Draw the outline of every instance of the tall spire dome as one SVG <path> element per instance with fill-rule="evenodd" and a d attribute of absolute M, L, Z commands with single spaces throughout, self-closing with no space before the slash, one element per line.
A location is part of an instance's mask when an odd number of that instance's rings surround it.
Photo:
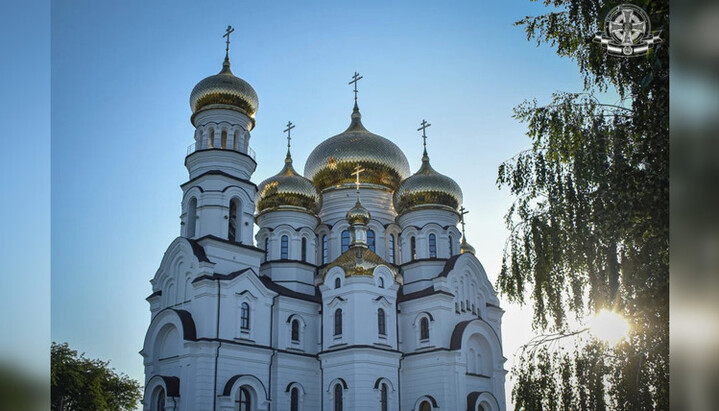
<path fill-rule="evenodd" d="M 222 37 L 226 38 L 226 52 L 221 71 L 217 74 L 201 80 L 194 88 L 190 97 L 190 105 L 193 112 L 193 120 L 200 111 L 212 109 L 227 109 L 241 112 L 250 118 L 253 126 L 258 107 L 258 96 L 250 84 L 232 73 L 229 56 L 230 34 L 235 30 L 229 25 Z"/>

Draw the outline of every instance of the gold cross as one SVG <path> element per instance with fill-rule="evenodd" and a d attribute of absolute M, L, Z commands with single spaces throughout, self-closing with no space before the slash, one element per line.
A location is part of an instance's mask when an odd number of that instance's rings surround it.
<path fill-rule="evenodd" d="M 360 182 L 359 180 L 361 171 L 362 172 L 366 170 L 362 168 L 361 168 L 359 164 L 357 164 L 355 168 L 355 171 L 350 175 L 356 176 L 356 186 L 358 194 L 359 192 Z"/>
<path fill-rule="evenodd" d="M 288 121 L 287 126 L 287 127 L 283 132 L 287 133 L 287 137 L 288 143 L 287 142 L 288 152 L 290 148 L 291 133 L 291 129 L 295 128 L 295 125 L 290 122 L 292 121 Z"/>
<path fill-rule="evenodd" d="M 426 132 L 426 128 L 430 127 L 432 125 L 427 122 L 427 121 L 423 119 L 421 123 L 421 127 L 416 130 L 418 131 L 422 131 L 423 144 L 426 154 L 426 138 L 427 140 Z"/>
<path fill-rule="evenodd" d="M 355 72 L 352 78 L 354 79 L 347 84 L 354 84 L 354 98 L 356 102 L 357 100 L 357 92 L 358 94 L 357 83 L 358 81 L 363 78 L 358 72 Z"/>
<path fill-rule="evenodd" d="M 470 212 L 463 207 L 465 206 L 463 206 L 458 210 L 460 211 L 460 215 L 462 228 L 462 232 L 463 238 L 466 238 L 465 233 L 465 222 L 464 215 L 469 213 Z"/>
<path fill-rule="evenodd" d="M 231 27 L 233 26 L 228 25 L 226 32 L 222 37 L 225 37 L 226 39 L 226 58 L 228 58 L 229 53 L 230 35 L 233 31 L 234 33 L 234 28 Z"/>

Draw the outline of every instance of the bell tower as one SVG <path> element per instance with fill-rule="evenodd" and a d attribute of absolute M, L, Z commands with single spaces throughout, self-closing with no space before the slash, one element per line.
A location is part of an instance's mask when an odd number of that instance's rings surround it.
<path fill-rule="evenodd" d="M 188 149 L 185 164 L 189 173 L 189 180 L 181 186 L 183 190 L 181 236 L 189 238 L 212 236 L 233 242 L 253 246 L 254 200 L 257 189 L 250 179 L 256 168 L 255 153 L 250 147 L 250 131 L 254 128 L 258 102 L 257 94 L 250 84 L 232 73 L 229 55 L 230 34 L 235 30 L 229 25 L 225 33 L 226 43 L 226 53 L 221 71 L 200 81 L 193 89 L 190 98 L 192 112 L 191 121 L 195 127 L 194 142 Z"/>

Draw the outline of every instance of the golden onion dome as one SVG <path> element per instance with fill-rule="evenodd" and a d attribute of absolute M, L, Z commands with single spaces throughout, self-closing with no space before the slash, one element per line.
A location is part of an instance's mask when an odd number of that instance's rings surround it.
<path fill-rule="evenodd" d="M 240 110 L 253 120 L 258 108 L 258 98 L 256 93 L 250 84 L 233 74 L 230 68 L 229 58 L 226 57 L 221 71 L 217 75 L 210 76 L 200 81 L 194 88 L 191 93 L 190 100 L 190 104 L 193 114 L 204 108 L 214 106 L 222 106 Z"/>
<path fill-rule="evenodd" d="M 321 198 L 311 181 L 298 174 L 294 169 L 292 165 L 292 158 L 288 151 L 284 167 L 278 174 L 263 181 L 258 187 L 258 192 L 256 196 L 256 202 L 258 214 L 270 210 L 299 208 L 311 212 L 315 214 L 319 212 L 321 205 Z"/>
<path fill-rule="evenodd" d="M 475 255 L 475 248 L 468 243 L 464 237 L 463 236 L 460 246 L 460 254 L 468 253 L 474 255 Z"/>
<path fill-rule="evenodd" d="M 362 205 L 358 199 L 355 205 L 346 213 L 346 218 L 350 225 L 360 224 L 367 225 L 371 218 L 370 212 L 364 207 Z"/>
<path fill-rule="evenodd" d="M 422 207 L 438 207 L 443 208 L 447 207 L 453 210 L 457 210 L 463 199 L 463 194 L 458 184 L 452 179 L 436 171 L 431 167 L 427 153 L 425 150 L 422 160 L 422 164 L 419 170 L 401 183 L 395 192 L 393 200 L 395 210 L 399 213 Z"/>
<path fill-rule="evenodd" d="M 365 170 L 361 175 L 359 182 L 380 185 L 394 190 L 400 182 L 410 174 L 408 161 L 400 148 L 388 139 L 370 132 L 362 125 L 359 108 L 355 105 L 351 118 L 351 123 L 345 131 L 322 142 L 311 152 L 306 162 L 304 172 L 305 177 L 309 178 L 320 191 L 330 187 L 355 182 L 352 173 L 358 164 Z"/>

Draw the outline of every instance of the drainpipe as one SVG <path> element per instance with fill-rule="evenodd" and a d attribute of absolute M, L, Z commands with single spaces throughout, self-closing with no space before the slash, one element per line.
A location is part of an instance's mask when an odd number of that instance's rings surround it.
<path fill-rule="evenodd" d="M 269 364 L 268 383 L 268 394 L 270 397 L 270 401 L 272 401 L 273 392 L 272 389 L 272 366 L 277 350 L 273 344 L 273 331 L 274 309 L 278 295 L 275 295 L 273 299 L 271 307 L 269 338 L 269 345 L 273 351 L 271 355 Z"/>
<path fill-rule="evenodd" d="M 215 359 L 214 370 L 214 389 L 215 391 L 213 397 L 213 410 L 217 411 L 216 410 L 217 400 L 217 391 L 218 369 L 218 365 L 219 351 L 222 343 L 219 338 L 220 311 L 220 297 L 221 285 L 219 277 L 217 280 L 218 293 L 217 294 L 217 304 L 216 327 L 216 339 L 218 342 Z"/>

